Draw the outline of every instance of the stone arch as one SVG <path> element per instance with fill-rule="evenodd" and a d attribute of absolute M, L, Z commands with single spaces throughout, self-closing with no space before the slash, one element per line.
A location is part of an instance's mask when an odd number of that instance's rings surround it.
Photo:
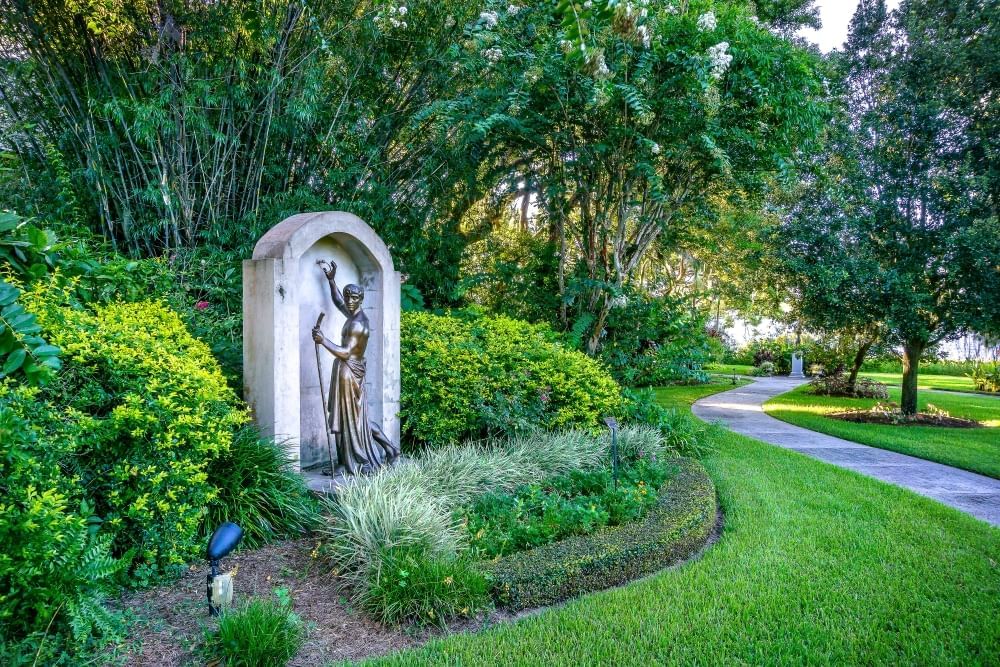
<path fill-rule="evenodd" d="M 256 244 L 252 259 L 244 261 L 244 394 L 263 433 L 286 441 L 294 458 L 307 468 L 324 463 L 327 458 L 321 381 L 328 392 L 332 357 L 323 349 L 318 359 L 309 333 L 320 311 L 325 313 L 323 328 L 329 338 L 338 342 L 343 317 L 333 306 L 325 279 L 316 264 L 316 259 L 332 259 L 338 263 L 338 288 L 355 281 L 365 292 L 363 306 L 373 330 L 366 353 L 367 367 L 366 382 L 370 416 L 395 443 L 399 438 L 399 277 L 387 246 L 368 224 L 353 214 L 340 211 L 297 214 L 272 227 Z"/>

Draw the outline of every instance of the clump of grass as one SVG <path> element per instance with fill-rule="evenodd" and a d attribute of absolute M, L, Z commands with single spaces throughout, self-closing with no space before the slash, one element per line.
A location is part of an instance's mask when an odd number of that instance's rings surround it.
<path fill-rule="evenodd" d="M 232 521 L 244 529 L 243 547 L 255 548 L 277 539 L 295 537 L 309 532 L 318 525 L 320 505 L 310 492 L 301 475 L 295 472 L 292 461 L 283 445 L 268 438 L 262 438 L 255 429 L 248 427 L 236 432 L 229 451 L 211 464 L 208 480 L 219 490 L 217 496 L 209 505 L 203 527 L 206 536 L 224 521 Z"/>
<path fill-rule="evenodd" d="M 279 667 L 285 665 L 298 652 L 303 640 L 303 629 L 301 620 L 291 610 L 291 601 L 285 591 L 279 600 L 257 598 L 232 611 L 225 612 L 221 617 L 217 631 L 208 641 L 209 650 L 224 661 L 227 667 Z"/>
<path fill-rule="evenodd" d="M 538 433 L 512 438 L 430 450 L 409 462 L 367 477 L 354 478 L 338 492 L 337 500 L 330 505 L 329 519 L 321 530 L 328 539 L 326 553 L 339 573 L 364 587 L 373 563 L 377 565 L 378 547 L 419 546 L 433 556 L 452 557 L 465 546 L 464 536 L 454 517 L 454 511 L 481 494 L 491 491 L 509 491 L 537 479 L 594 467 L 606 458 L 607 442 L 584 431 L 572 430 L 556 433 Z"/>
<path fill-rule="evenodd" d="M 369 570 L 367 583 L 359 597 L 361 606 L 383 623 L 413 622 L 425 625 L 443 625 L 448 619 L 460 616 L 471 616 L 490 604 L 488 584 L 484 574 L 467 558 L 435 555 L 418 545 L 380 547 L 373 569 Z"/>

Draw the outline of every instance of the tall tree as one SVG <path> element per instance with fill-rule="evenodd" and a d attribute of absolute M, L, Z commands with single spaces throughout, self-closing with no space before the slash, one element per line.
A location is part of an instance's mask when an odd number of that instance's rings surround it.
<path fill-rule="evenodd" d="M 840 100 L 845 112 L 840 137 L 849 132 L 848 139 L 832 146 L 826 165 L 835 176 L 805 195 L 783 230 L 808 266 L 802 267 L 813 306 L 849 307 L 844 316 L 856 311 L 859 323 L 867 312 L 883 323 L 892 341 L 902 348 L 904 374 L 901 407 L 905 415 L 916 413 L 918 362 L 925 349 L 966 330 L 996 331 L 1000 322 L 1000 227 L 995 190 L 997 161 L 996 59 L 978 60 L 992 35 L 995 49 L 998 17 L 996 2 L 906 2 L 892 15 L 881 0 L 862 0 L 855 14 L 842 58 L 844 77 Z M 977 91 L 971 98 L 961 82 L 971 81 Z"/>
<path fill-rule="evenodd" d="M 475 151 L 484 141 L 505 147 L 507 163 L 498 162 L 495 175 L 507 183 L 514 172 L 533 185 L 559 261 L 557 282 L 562 304 L 561 321 L 578 332 L 591 355 L 599 348 L 609 314 L 639 273 L 647 256 L 664 239 L 677 239 L 686 227 L 712 220 L 708 212 L 735 193 L 757 195 L 794 161 L 798 150 L 818 133 L 819 117 L 815 101 L 821 89 L 813 57 L 760 25 L 747 6 L 737 3 L 594 3 L 586 19 L 565 21 L 561 9 L 545 3 L 505 12 L 485 12 L 466 38 L 462 66 L 465 75 L 485 83 L 434 107 L 442 142 L 463 142 Z"/>

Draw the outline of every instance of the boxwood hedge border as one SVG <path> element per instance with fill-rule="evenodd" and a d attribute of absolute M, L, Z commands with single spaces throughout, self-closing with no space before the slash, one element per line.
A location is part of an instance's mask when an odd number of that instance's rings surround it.
<path fill-rule="evenodd" d="M 715 487 L 703 466 L 693 459 L 679 458 L 674 461 L 680 470 L 661 487 L 659 501 L 641 521 L 603 529 L 589 535 L 576 536 L 485 563 L 496 603 L 507 610 L 515 611 L 550 605 L 590 592 L 618 586 L 689 558 L 701 550 L 712 536 L 717 518 L 717 503 Z"/>

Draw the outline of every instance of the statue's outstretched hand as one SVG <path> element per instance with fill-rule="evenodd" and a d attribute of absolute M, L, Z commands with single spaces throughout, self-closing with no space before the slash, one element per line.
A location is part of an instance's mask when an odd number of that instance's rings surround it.
<path fill-rule="evenodd" d="M 332 279 L 335 277 L 337 266 L 331 259 L 330 261 L 324 260 L 319 260 L 317 263 L 323 271 L 327 279 Z"/>
<path fill-rule="evenodd" d="M 317 326 L 312 329 L 312 337 L 315 343 L 322 344 L 324 340 L 324 336 L 320 328 Z"/>

